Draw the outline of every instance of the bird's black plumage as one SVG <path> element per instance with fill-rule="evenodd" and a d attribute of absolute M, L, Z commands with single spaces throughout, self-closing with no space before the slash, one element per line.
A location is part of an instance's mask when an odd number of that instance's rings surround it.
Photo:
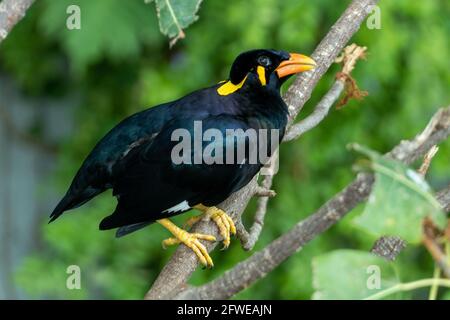
<path fill-rule="evenodd" d="M 51 222 L 65 211 L 78 207 L 109 188 L 113 188 L 113 194 L 118 200 L 116 210 L 101 222 L 100 229 L 120 228 L 117 235 L 121 236 L 142 228 L 156 220 L 182 213 L 200 203 L 206 206 L 214 206 L 226 199 L 229 195 L 246 185 L 261 168 L 261 162 L 250 164 L 247 153 L 244 162 L 228 164 L 185 163 L 175 164 L 172 157 L 172 150 L 179 141 L 172 141 L 173 130 L 182 129 L 194 135 L 195 121 L 201 121 L 203 132 L 209 129 L 215 129 L 225 135 L 228 129 L 255 129 L 278 129 L 282 139 L 287 122 L 287 108 L 280 95 L 280 87 L 287 77 L 280 78 L 275 70 L 282 62 L 290 59 L 290 55 L 285 51 L 265 50 L 252 50 L 239 55 L 232 66 L 228 83 L 222 83 L 193 92 L 178 100 L 157 106 L 133 115 L 121 122 L 102 138 L 83 163 L 72 182 L 66 194 L 51 214 Z M 202 150 L 208 146 L 226 149 L 228 147 L 237 148 L 242 145 L 248 151 L 255 143 L 242 134 L 231 141 L 202 141 Z M 222 90 L 224 85 L 234 89 L 224 94 Z M 191 159 L 195 158 L 195 149 L 190 154 Z M 270 150 L 265 151 L 270 156 Z"/>

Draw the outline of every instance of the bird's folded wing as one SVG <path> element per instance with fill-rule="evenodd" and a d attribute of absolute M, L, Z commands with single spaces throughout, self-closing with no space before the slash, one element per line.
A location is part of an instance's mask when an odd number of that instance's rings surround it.
<path fill-rule="evenodd" d="M 101 229 L 108 229 L 141 222 L 152 221 L 187 211 L 193 206 L 200 203 L 211 204 L 215 202 L 224 200 L 231 192 L 245 185 L 258 170 L 258 166 L 250 167 L 241 163 L 209 163 L 213 155 L 203 152 L 208 145 L 211 150 L 215 150 L 231 148 L 235 151 L 243 146 L 248 148 L 249 141 L 243 134 L 248 128 L 247 124 L 240 118 L 228 115 L 217 115 L 200 120 L 202 127 L 202 134 L 212 129 L 223 135 L 223 139 L 204 139 L 203 135 L 198 136 L 199 132 L 194 132 L 197 124 L 194 119 L 176 119 L 168 122 L 157 136 L 150 143 L 145 143 L 134 149 L 113 168 L 115 179 L 113 187 L 113 194 L 118 198 L 118 204 L 115 212 L 101 223 Z M 189 153 L 190 160 L 179 163 L 179 159 L 175 160 L 172 151 L 182 141 L 173 138 L 174 130 L 183 130 L 190 135 L 191 149 L 184 150 Z M 236 128 L 238 133 L 234 139 L 225 139 L 225 135 Z M 195 158 L 200 151 L 202 158 L 200 163 L 195 163 Z M 201 148 L 194 148 L 195 139 L 200 139 Z"/>

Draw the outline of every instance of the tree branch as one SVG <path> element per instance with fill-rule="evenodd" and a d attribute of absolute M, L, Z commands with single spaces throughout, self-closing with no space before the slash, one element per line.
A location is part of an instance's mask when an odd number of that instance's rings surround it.
<path fill-rule="evenodd" d="M 199 287 L 192 287 L 180 293 L 176 298 L 185 299 L 225 299 L 231 297 L 265 276 L 286 259 L 300 250 L 307 243 L 336 223 L 361 202 L 366 200 L 371 191 L 374 180 L 373 175 L 368 173 L 360 173 L 355 180 L 321 207 L 318 211 L 296 225 L 289 231 L 268 245 L 263 249 L 232 268 L 219 278 Z M 450 107 L 438 111 L 423 132 L 411 141 L 403 141 L 390 152 L 386 156 L 409 164 L 425 154 L 431 147 L 446 139 L 450 134 Z M 440 193 L 440 201 L 444 208 L 450 206 L 449 188 Z M 449 200 L 443 204 L 443 199 Z"/>
<path fill-rule="evenodd" d="M 290 141 L 298 138 L 306 132 L 312 129 L 318 125 L 327 115 L 332 106 L 337 100 L 343 91 L 345 87 L 345 82 L 338 78 L 330 89 L 322 98 L 315 108 L 311 115 L 302 120 L 298 123 L 291 126 L 289 131 L 286 134 L 283 140 L 286 141 Z"/>
<path fill-rule="evenodd" d="M 378 4 L 378 0 L 353 0 L 345 11 L 318 46 L 312 56 L 318 65 L 313 72 L 307 72 L 298 77 L 290 87 L 284 97 L 290 113 L 289 122 L 291 124 L 308 99 L 319 80 L 325 73 L 349 40 L 358 29 L 370 11 L 371 6 Z M 147 294 L 145 299 L 166 299 L 172 297 L 185 288 L 187 281 L 198 265 L 197 256 L 184 246 L 179 246 L 174 254 L 165 266 Z M 256 193 L 254 191 L 258 186 L 256 176 L 249 184 L 231 196 L 218 206 L 231 215 L 238 225 L 242 214 L 252 196 Z M 220 238 L 217 229 L 213 223 L 202 221 L 193 227 L 193 232 L 210 234 Z M 218 244 L 214 243 L 204 243 L 209 252 Z"/>
<path fill-rule="evenodd" d="M 0 4 L 0 43 L 7 37 L 9 33 L 16 24 L 24 17 L 27 10 L 32 4 L 35 0 L 3 0 Z"/>

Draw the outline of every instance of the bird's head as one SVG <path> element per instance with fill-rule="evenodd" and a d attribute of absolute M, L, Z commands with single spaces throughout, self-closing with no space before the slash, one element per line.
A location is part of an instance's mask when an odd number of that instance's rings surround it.
<path fill-rule="evenodd" d="M 230 71 L 229 80 L 218 88 L 218 93 L 222 95 L 227 95 L 236 91 L 243 86 L 249 76 L 259 80 L 259 85 L 279 89 L 282 84 L 291 76 L 295 74 L 313 69 L 316 65 L 313 59 L 307 56 L 300 54 L 268 49 L 257 49 L 241 53 L 234 61 Z"/>

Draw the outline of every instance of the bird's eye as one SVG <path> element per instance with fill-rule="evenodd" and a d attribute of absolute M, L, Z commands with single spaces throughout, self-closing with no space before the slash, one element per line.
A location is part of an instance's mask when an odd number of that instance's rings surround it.
<path fill-rule="evenodd" d="M 260 64 L 262 66 L 266 67 L 270 65 L 271 63 L 271 59 L 266 56 L 260 56 L 258 59 L 258 64 Z"/>

